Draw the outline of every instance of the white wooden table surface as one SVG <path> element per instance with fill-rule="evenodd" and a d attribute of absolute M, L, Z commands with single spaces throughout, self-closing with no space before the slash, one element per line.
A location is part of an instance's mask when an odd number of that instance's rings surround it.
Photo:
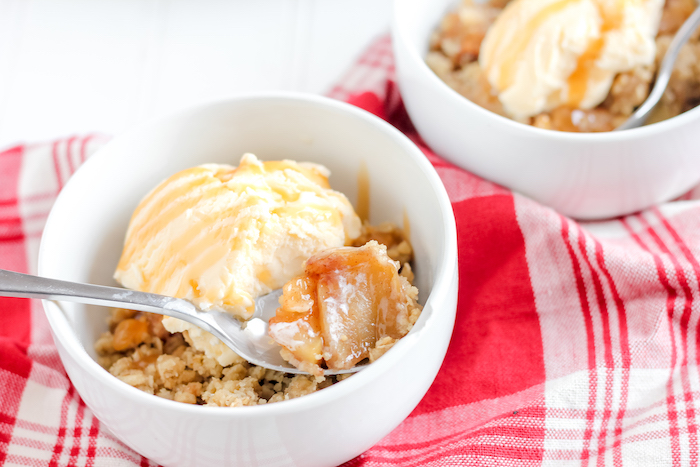
<path fill-rule="evenodd" d="M 0 0 L 0 148 L 19 142 L 36 142 L 54 138 L 90 132 L 117 134 L 147 119 L 198 103 L 227 96 L 270 90 L 285 90 L 324 93 L 372 40 L 388 31 L 391 13 L 391 0 Z"/>

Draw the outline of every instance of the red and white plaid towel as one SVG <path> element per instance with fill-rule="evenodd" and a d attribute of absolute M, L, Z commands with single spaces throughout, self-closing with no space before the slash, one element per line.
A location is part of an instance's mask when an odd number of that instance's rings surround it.
<path fill-rule="evenodd" d="M 346 465 L 353 466 L 420 465 L 468 465 L 697 466 L 700 399 L 698 324 L 700 317 L 700 203 L 693 192 L 678 200 L 633 215 L 604 222 L 576 223 L 532 201 L 479 178 L 440 159 L 423 147 L 445 184 L 452 201 L 458 228 L 460 279 L 459 306 L 454 334 L 445 362 L 428 394 L 407 420 L 381 442 Z M 20 299 L 0 299 L 0 464 L 35 466 L 80 466 L 152 465 L 113 437 L 86 408 L 64 374 L 39 304 Z M 103 143 L 104 138 L 89 136 L 32 146 L 19 146 L 0 153 L 0 268 L 34 272 L 39 236 L 53 200 L 72 172 Z M 421 144 L 406 115 L 393 82 L 393 62 L 388 38 L 378 39 L 331 94 L 384 117 Z"/>

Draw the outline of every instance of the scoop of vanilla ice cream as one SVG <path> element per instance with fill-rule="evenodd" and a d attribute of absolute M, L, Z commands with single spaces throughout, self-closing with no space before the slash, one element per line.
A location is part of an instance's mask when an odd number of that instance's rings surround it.
<path fill-rule="evenodd" d="M 518 119 L 527 118 L 563 105 L 583 109 L 590 109 L 601 103 L 609 93 L 615 74 L 653 63 L 656 51 L 655 38 L 665 0 L 513 0 L 506 7 L 488 31 L 480 48 L 479 63 L 507 113 Z"/>
<path fill-rule="evenodd" d="M 162 183 L 144 198 L 133 214 L 127 233 L 123 253 L 114 276 L 117 281 L 127 288 L 188 299 L 202 309 L 221 309 L 245 320 L 252 316 L 255 298 L 283 286 L 287 281 L 303 272 L 304 261 L 319 251 L 344 245 L 360 235 L 361 222 L 345 195 L 329 188 L 327 169 L 320 165 L 290 161 L 261 162 L 253 154 L 245 154 L 237 167 L 209 164 L 181 171 Z M 171 332 L 186 332 L 192 344 L 223 365 L 229 365 L 236 356 L 216 338 L 192 325 L 176 319 L 165 317 L 162 324 Z"/>

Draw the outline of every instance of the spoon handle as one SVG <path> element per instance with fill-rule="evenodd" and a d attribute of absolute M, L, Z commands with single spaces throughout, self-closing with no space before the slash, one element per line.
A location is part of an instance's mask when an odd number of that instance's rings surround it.
<path fill-rule="evenodd" d="M 156 294 L 134 291 L 121 288 L 64 281 L 14 272 L 0 269 L 0 296 L 7 297 L 13 297 L 32 298 L 74 302 L 97 305 L 123 308 L 166 315 L 184 319 L 183 314 L 189 315 L 197 312 L 196 308 L 188 301 Z"/>

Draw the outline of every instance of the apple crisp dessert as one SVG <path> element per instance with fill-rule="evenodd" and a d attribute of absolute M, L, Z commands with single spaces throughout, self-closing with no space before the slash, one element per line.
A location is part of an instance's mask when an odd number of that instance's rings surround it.
<path fill-rule="evenodd" d="M 457 9 L 447 14 L 431 38 L 426 64 L 450 87 L 479 106 L 498 114 L 539 128 L 573 132 L 594 132 L 611 131 L 624 122 L 648 96 L 658 67 L 674 34 L 697 6 L 695 0 L 643 0 L 639 2 L 614 2 L 599 0 L 573 1 L 529 0 L 489 0 L 485 2 L 463 0 Z M 688 43 L 682 48 L 666 92 L 649 123 L 667 119 L 693 108 L 700 102 L 700 31 L 696 31 Z"/>
<path fill-rule="evenodd" d="M 292 362 L 296 361 L 309 370 L 310 375 L 291 375 L 255 366 L 236 355 L 230 364 L 224 365 L 194 347 L 188 331 L 172 333 L 163 327 L 161 315 L 118 309 L 112 310 L 108 331 L 94 344 L 100 364 L 118 379 L 144 392 L 175 401 L 199 405 L 232 407 L 257 405 L 292 399 L 320 390 L 348 377 L 344 375 L 325 377 L 318 372 L 324 362 L 331 368 L 338 364 L 345 369 L 366 358 L 373 361 L 389 349 L 397 340 L 408 332 L 420 314 L 421 308 L 417 303 L 417 290 L 411 284 L 413 277 L 409 263 L 413 254 L 412 248 L 401 229 L 392 224 L 386 223 L 378 226 L 363 225 L 360 236 L 353 241 L 353 246 L 334 249 L 321 253 L 307 262 L 305 275 L 292 280 L 285 285 L 281 308 L 274 321 L 311 323 L 308 332 L 301 334 L 305 345 L 297 349 L 287 343 L 283 350 Z M 326 298 L 347 301 L 354 314 L 339 320 L 336 327 L 325 328 L 328 341 L 314 340 L 313 334 L 320 329 L 319 311 L 307 297 L 312 286 Z M 358 292 L 348 297 L 339 296 L 339 283 L 328 277 L 337 269 L 346 271 L 335 279 L 353 281 Z M 326 324 L 330 315 L 327 306 L 325 312 Z M 370 280 L 363 283 L 360 279 L 363 274 Z M 387 306 L 387 299 L 395 301 Z"/>

